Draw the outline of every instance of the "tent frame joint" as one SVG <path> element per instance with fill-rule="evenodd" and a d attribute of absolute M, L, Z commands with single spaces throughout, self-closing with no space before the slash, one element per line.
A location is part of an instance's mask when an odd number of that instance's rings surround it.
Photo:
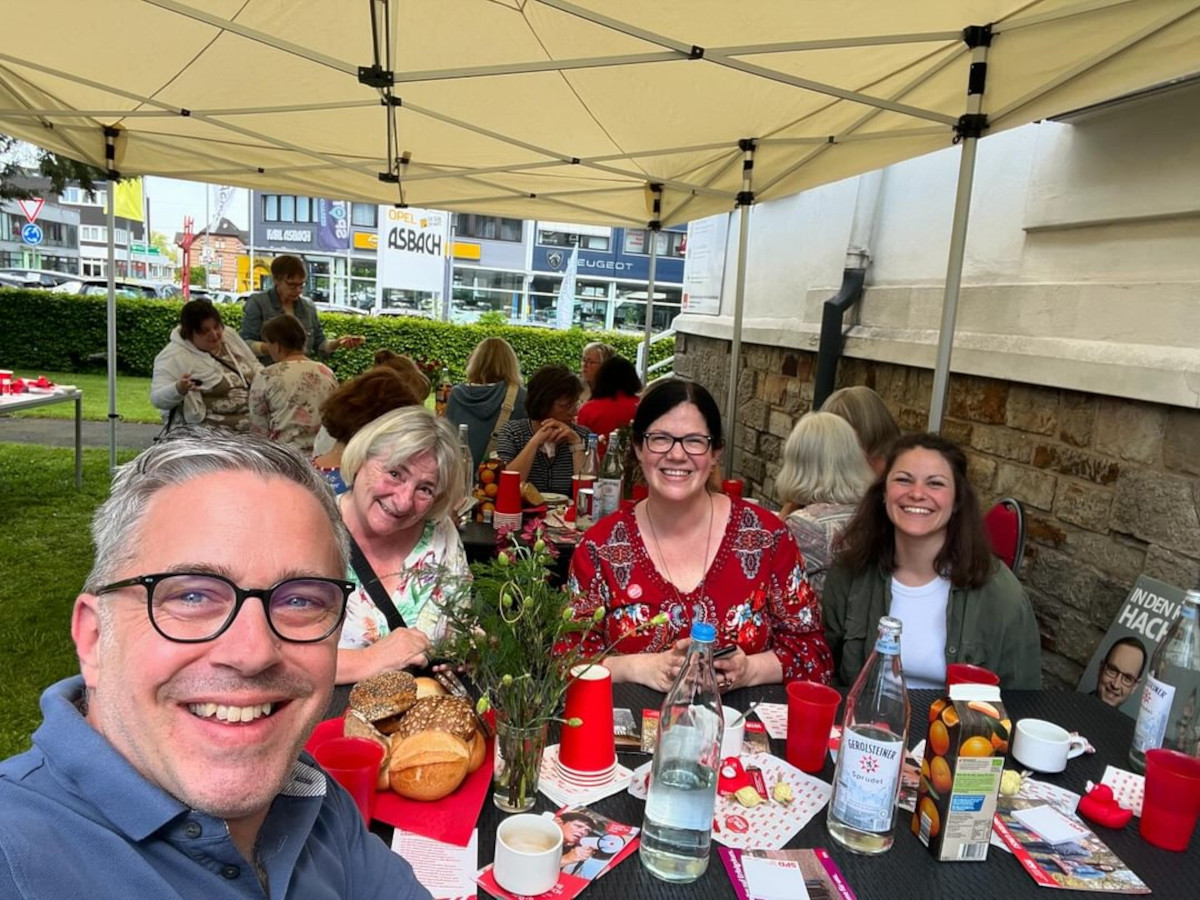
<path fill-rule="evenodd" d="M 972 25 L 964 28 L 962 34 L 962 38 L 967 47 L 973 49 L 980 47 L 990 47 L 993 36 L 993 25 L 989 23 L 984 25 Z"/>
<path fill-rule="evenodd" d="M 981 113 L 965 114 L 960 117 L 955 127 L 955 135 L 954 144 L 968 138 L 981 138 L 989 126 L 987 114 Z"/>
<path fill-rule="evenodd" d="M 371 66 L 358 66 L 358 83 L 377 89 L 383 89 L 393 87 L 395 83 L 394 73 L 385 69 L 377 63 Z"/>

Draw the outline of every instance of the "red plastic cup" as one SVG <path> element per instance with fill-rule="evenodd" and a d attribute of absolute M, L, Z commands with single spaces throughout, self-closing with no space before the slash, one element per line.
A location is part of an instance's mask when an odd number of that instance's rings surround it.
<path fill-rule="evenodd" d="M 969 664 L 952 663 L 947 665 L 946 675 L 947 681 L 947 686 L 968 683 L 972 684 L 999 685 L 1001 680 L 997 674 L 983 667 Z"/>
<path fill-rule="evenodd" d="M 806 681 L 794 681 L 787 684 L 788 716 L 786 758 L 789 763 L 808 773 L 818 773 L 823 769 L 830 735 L 841 696 L 837 690 L 818 683 Z"/>
<path fill-rule="evenodd" d="M 373 741 L 363 738 L 341 737 L 330 739 L 319 745 L 313 755 L 316 760 L 329 775 L 350 793 L 365 822 L 369 825 L 379 772 L 383 757 L 383 748 Z"/>
<path fill-rule="evenodd" d="M 336 738 L 344 737 L 344 723 L 342 718 L 332 718 L 319 723 L 313 731 L 305 745 L 305 749 L 311 754 L 315 755 L 316 748 L 327 741 Z"/>
<path fill-rule="evenodd" d="M 500 474 L 497 496 L 495 502 L 495 511 L 504 514 L 519 514 L 522 508 L 520 488 L 520 474 L 513 470 L 503 470 Z"/>
<path fill-rule="evenodd" d="M 610 671 L 601 664 L 575 666 L 571 671 L 572 676 L 579 675 L 567 689 L 563 717 L 567 721 L 577 717 L 582 723 L 575 727 L 564 725 L 560 733 L 559 760 L 563 766 L 579 772 L 602 772 L 612 767 L 616 761 L 613 712 L 612 680 Z"/>
<path fill-rule="evenodd" d="M 1145 789 L 1142 814 L 1139 827 L 1141 836 L 1150 843 L 1164 849 L 1181 852 L 1187 849 L 1200 813 L 1200 760 L 1177 751 L 1159 748 L 1146 751 Z"/>
<path fill-rule="evenodd" d="M 722 482 L 721 491 L 727 495 L 739 498 L 743 497 L 744 483 L 742 479 L 727 479 Z"/>

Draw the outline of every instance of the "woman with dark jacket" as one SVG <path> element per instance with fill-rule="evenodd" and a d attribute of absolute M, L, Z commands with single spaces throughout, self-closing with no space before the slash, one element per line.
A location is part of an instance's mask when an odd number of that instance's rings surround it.
<path fill-rule="evenodd" d="M 1031 604 L 1016 577 L 992 553 L 983 527 L 977 497 L 966 476 L 966 457 L 956 445 L 934 434 L 915 434 L 896 440 L 887 457 L 885 472 L 867 492 L 840 539 L 835 567 L 827 576 L 822 597 L 826 637 L 834 655 L 836 680 L 852 684 L 870 654 L 880 616 L 891 615 L 904 623 L 901 645 L 906 681 L 911 688 L 943 688 L 947 663 L 960 662 L 983 666 L 998 674 L 1005 689 L 1037 689 L 1041 688 L 1040 639 Z"/>

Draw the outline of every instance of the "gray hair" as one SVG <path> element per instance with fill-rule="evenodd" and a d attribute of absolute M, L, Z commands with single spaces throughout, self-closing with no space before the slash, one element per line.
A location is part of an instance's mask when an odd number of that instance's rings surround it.
<path fill-rule="evenodd" d="M 97 509 L 92 521 L 92 533 L 95 546 L 95 561 L 85 583 L 85 590 L 92 593 L 114 580 L 118 571 L 135 557 L 139 527 L 154 496 L 161 490 L 198 478 L 223 472 L 240 471 L 288 480 L 309 491 L 321 506 L 332 527 L 341 570 L 346 569 L 349 557 L 348 535 L 329 486 L 308 460 L 288 446 L 248 434 L 238 434 L 200 427 L 184 426 L 172 430 L 167 439 L 142 452 L 132 461 L 117 469 L 108 499 Z"/>
<path fill-rule="evenodd" d="M 386 413 L 366 425 L 355 434 L 343 452 L 341 464 L 342 479 L 352 490 L 358 472 L 368 459 L 377 460 L 387 467 L 401 466 L 424 452 L 432 452 L 437 472 L 436 497 L 427 514 L 427 520 L 437 520 L 458 506 L 464 494 L 465 482 L 464 464 L 454 427 L 444 418 L 436 417 L 422 406 L 409 406 Z"/>
<path fill-rule="evenodd" d="M 600 357 L 601 364 L 616 355 L 616 349 L 609 344 L 597 341 L 593 341 L 585 345 L 581 352 L 581 357 L 585 357 L 592 353 L 598 353 Z"/>
<path fill-rule="evenodd" d="M 815 503 L 857 504 L 876 477 L 867 462 L 855 431 L 845 419 L 831 412 L 809 412 L 796 423 L 784 446 L 782 468 L 776 479 L 777 496 L 783 501 L 801 505 Z"/>

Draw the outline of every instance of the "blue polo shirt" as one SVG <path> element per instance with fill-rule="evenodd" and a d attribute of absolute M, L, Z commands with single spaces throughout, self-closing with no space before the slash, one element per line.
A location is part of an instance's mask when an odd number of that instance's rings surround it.
<path fill-rule="evenodd" d="M 430 894 L 416 881 L 410 866 L 367 830 L 349 794 L 329 781 L 306 754 L 295 764 L 288 783 L 274 801 L 258 838 L 258 864 L 266 875 L 266 891 L 251 866 L 233 844 L 224 821 L 189 808 L 146 780 L 82 717 L 77 706 L 85 685 L 77 676 L 49 687 L 40 698 L 44 721 L 33 736 L 33 749 L 0 763 L 0 898 L 123 898 L 127 897 L 244 898 L 429 898 Z"/>

